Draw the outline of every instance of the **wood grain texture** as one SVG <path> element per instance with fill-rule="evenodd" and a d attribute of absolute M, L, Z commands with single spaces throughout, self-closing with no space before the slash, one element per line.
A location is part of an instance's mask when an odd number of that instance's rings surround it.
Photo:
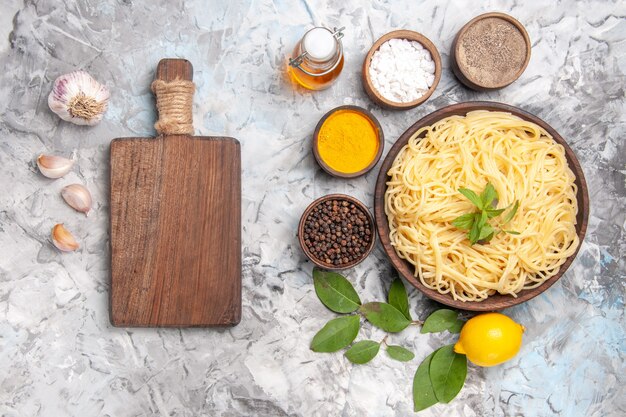
<path fill-rule="evenodd" d="M 201 137 L 177 135 L 152 138 L 126 138 L 113 140 L 110 148 L 111 180 L 111 322 L 116 326 L 168 326 L 172 327 L 225 326 L 238 324 L 241 314 L 241 185 L 240 145 L 236 139 L 224 137 Z M 156 74 L 163 79 L 191 78 L 191 64 L 183 60 L 163 60 Z"/>
<path fill-rule="evenodd" d="M 589 212 L 589 198 L 584 173 L 574 153 L 565 140 L 548 124 L 536 116 L 515 107 L 500 103 L 492 102 L 467 102 L 447 106 L 428 115 L 418 121 L 403 133 L 390 150 L 383 162 L 378 176 L 375 189 L 374 206 L 375 218 L 380 240 L 386 253 L 396 270 L 410 283 L 428 297 L 443 304 L 463 310 L 476 311 L 496 311 L 522 303 L 535 297 L 553 285 L 564 273 L 574 260 L 583 241 L 586 232 Z M 448 294 L 442 294 L 424 286 L 418 278 L 414 276 L 414 267 L 408 262 L 399 257 L 392 246 L 389 236 L 390 229 L 384 209 L 384 195 L 386 191 L 388 178 L 387 173 L 391 167 L 396 156 L 415 132 L 424 126 L 430 125 L 446 117 L 454 115 L 464 115 L 473 110 L 505 111 L 534 123 L 545 129 L 553 138 L 556 142 L 564 146 L 566 158 L 569 165 L 576 177 L 578 208 L 576 230 L 579 237 L 580 243 L 574 254 L 567 259 L 556 275 L 552 277 L 537 288 L 521 291 L 516 298 L 509 295 L 496 294 L 481 302 L 466 302 L 455 300 Z"/>

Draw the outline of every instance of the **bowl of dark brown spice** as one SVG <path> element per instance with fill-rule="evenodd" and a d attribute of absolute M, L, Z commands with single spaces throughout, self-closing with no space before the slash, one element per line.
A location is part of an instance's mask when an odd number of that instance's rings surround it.
<path fill-rule="evenodd" d="M 493 12 L 478 16 L 471 20 L 458 32 L 452 45 L 450 56 L 452 69 L 459 80 L 468 87 L 480 91 L 494 90 L 505 87 L 519 78 L 526 68 L 530 59 L 531 45 L 529 37 L 523 25 L 508 14 Z"/>
<path fill-rule="evenodd" d="M 363 261 L 373 249 L 375 241 L 375 234 L 374 219 L 365 205 L 355 198 L 342 194 L 330 194 L 313 201 L 305 210 L 299 222 L 298 235 L 299 241 L 304 253 L 315 265 L 328 270 L 340 270 L 352 267 Z"/>

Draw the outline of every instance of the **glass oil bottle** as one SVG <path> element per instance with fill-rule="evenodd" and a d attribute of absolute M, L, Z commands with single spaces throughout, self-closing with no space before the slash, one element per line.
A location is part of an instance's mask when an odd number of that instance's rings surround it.
<path fill-rule="evenodd" d="M 321 90 L 330 87 L 338 78 L 343 68 L 344 62 L 342 40 L 344 27 L 331 30 L 324 27 L 316 27 L 306 32 L 294 48 L 293 57 L 289 61 L 289 69 L 290 77 L 298 84 L 305 88 L 312 90 Z"/>

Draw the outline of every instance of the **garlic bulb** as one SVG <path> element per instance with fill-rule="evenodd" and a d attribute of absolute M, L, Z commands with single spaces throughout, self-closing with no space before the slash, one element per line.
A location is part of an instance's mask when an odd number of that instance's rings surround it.
<path fill-rule="evenodd" d="M 79 246 L 74 237 L 62 224 L 56 224 L 52 230 L 52 239 L 53 243 L 59 250 L 64 251 L 72 251 L 76 250 Z"/>
<path fill-rule="evenodd" d="M 70 171 L 75 161 L 74 160 L 58 156 L 50 155 L 45 155 L 41 154 L 37 159 L 37 164 L 40 171 L 46 177 L 55 179 L 60 178 L 66 174 Z"/>
<path fill-rule="evenodd" d="M 85 213 L 87 216 L 92 206 L 92 198 L 90 193 L 87 188 L 80 184 L 72 184 L 65 187 L 61 190 L 61 194 L 63 198 L 69 206 L 80 212 Z"/>
<path fill-rule="evenodd" d="M 104 112 L 106 111 L 110 94 L 107 88 L 98 82 L 85 71 L 75 71 L 58 77 L 54 82 L 52 91 L 48 97 L 48 103 L 51 110 L 64 120 L 80 125 L 94 125 L 101 121 Z"/>

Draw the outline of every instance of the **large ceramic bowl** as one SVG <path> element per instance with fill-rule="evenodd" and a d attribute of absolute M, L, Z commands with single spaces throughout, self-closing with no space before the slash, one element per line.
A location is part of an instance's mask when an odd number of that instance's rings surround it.
<path fill-rule="evenodd" d="M 586 232 L 589 209 L 588 193 L 584 174 L 574 153 L 562 137 L 548 124 L 536 116 L 512 106 L 493 102 L 466 102 L 445 107 L 430 114 L 421 119 L 404 132 L 389 151 L 382 164 L 376 184 L 374 206 L 376 223 L 380 239 L 385 252 L 400 275 L 428 297 L 441 303 L 458 309 L 474 311 L 494 311 L 510 307 L 524 302 L 538 295 L 549 288 L 564 274 L 575 258 L 580 244 L 575 253 L 566 260 L 557 274 L 536 288 L 522 291 L 515 297 L 508 295 L 495 294 L 480 302 L 466 302 L 455 300 L 448 294 L 442 294 L 423 285 L 418 277 L 414 276 L 414 267 L 407 261 L 399 257 L 391 244 L 389 236 L 390 229 L 384 209 L 384 195 L 387 188 L 386 184 L 388 177 L 387 173 L 400 150 L 407 144 L 409 139 L 416 131 L 425 126 L 430 125 L 441 119 L 454 115 L 465 115 L 469 112 L 477 110 L 500 111 L 508 112 L 525 120 L 530 121 L 540 126 L 548 132 L 558 144 L 563 145 L 569 166 L 576 176 L 578 210 L 576 230 L 582 244 Z"/>

